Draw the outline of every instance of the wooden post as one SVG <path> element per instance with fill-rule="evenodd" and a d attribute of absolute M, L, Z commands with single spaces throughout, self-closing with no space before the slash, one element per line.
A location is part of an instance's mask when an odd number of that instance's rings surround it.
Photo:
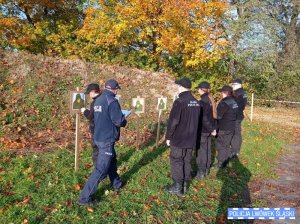
<path fill-rule="evenodd" d="M 251 123 L 253 120 L 253 113 L 254 99 L 254 93 L 252 93 L 251 106 L 250 119 Z"/>
<path fill-rule="evenodd" d="M 140 119 L 138 119 L 137 123 L 137 132 L 136 145 L 138 151 L 140 148 L 140 126 L 139 121 Z M 137 113 L 138 118 L 139 118 L 139 116 Z"/>
<path fill-rule="evenodd" d="M 160 123 L 162 111 L 163 110 L 159 109 L 158 121 L 157 128 L 156 143 L 156 148 L 158 148 L 160 133 Z"/>
<path fill-rule="evenodd" d="M 75 173 L 79 172 L 78 171 L 79 163 L 79 157 L 80 145 L 79 141 L 80 142 L 79 130 L 80 120 L 80 112 L 78 113 L 76 113 L 76 122 L 75 139 Z M 79 91 L 79 87 L 77 87 L 76 90 Z"/>

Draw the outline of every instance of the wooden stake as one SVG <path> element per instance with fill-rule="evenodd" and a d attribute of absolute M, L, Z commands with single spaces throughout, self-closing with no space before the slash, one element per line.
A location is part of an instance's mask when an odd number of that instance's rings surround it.
<path fill-rule="evenodd" d="M 251 106 L 250 119 L 251 123 L 253 120 L 253 114 L 254 100 L 254 93 L 252 93 Z"/>
<path fill-rule="evenodd" d="M 159 110 L 158 119 L 157 129 L 156 142 L 156 147 L 157 149 L 159 144 L 160 130 L 160 125 L 162 110 L 161 109 Z"/>
<path fill-rule="evenodd" d="M 139 122 L 137 122 L 137 131 L 136 146 L 137 150 L 141 149 L 140 148 L 140 129 L 139 131 L 140 127 Z"/>
<path fill-rule="evenodd" d="M 80 145 L 79 141 L 80 142 L 79 132 L 80 120 L 80 112 L 78 113 L 76 113 L 76 122 L 75 139 L 75 173 L 79 172 L 78 171 L 79 163 L 79 157 Z M 79 87 L 77 87 L 76 90 L 79 91 Z"/>

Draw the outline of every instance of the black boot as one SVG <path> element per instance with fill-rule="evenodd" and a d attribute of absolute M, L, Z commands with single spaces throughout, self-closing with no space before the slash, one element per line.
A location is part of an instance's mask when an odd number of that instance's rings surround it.
<path fill-rule="evenodd" d="M 213 164 L 212 168 L 214 168 L 221 169 L 226 168 L 227 164 L 227 161 L 223 162 L 219 162 L 215 164 Z"/>
<path fill-rule="evenodd" d="M 167 191 L 169 193 L 174 194 L 178 196 L 182 196 L 183 194 L 183 184 L 178 182 L 174 182 L 174 183 L 165 187 L 165 191 Z"/>
<path fill-rule="evenodd" d="M 188 190 L 190 183 L 190 181 L 184 181 L 183 186 L 183 194 L 186 194 Z"/>
<path fill-rule="evenodd" d="M 198 170 L 196 175 L 195 178 L 199 180 L 203 179 L 205 176 L 205 172 L 201 171 Z"/>
<path fill-rule="evenodd" d="M 207 170 L 206 168 L 205 175 L 206 176 L 208 176 L 210 172 L 210 171 L 209 167 Z"/>

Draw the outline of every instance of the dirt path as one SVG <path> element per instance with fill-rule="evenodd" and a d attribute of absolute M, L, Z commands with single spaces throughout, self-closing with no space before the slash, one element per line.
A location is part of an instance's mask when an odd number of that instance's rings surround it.
<path fill-rule="evenodd" d="M 300 223 L 300 168 L 299 164 L 300 158 L 300 144 L 295 145 L 286 145 L 286 151 L 280 156 L 278 161 L 276 161 L 276 167 L 274 171 L 280 177 L 277 179 L 270 179 L 262 181 L 256 189 L 257 191 L 253 196 L 257 199 L 261 199 L 267 203 L 269 208 L 275 208 L 279 207 L 284 208 L 296 208 L 296 220 L 285 220 L 263 221 L 258 220 L 254 223 L 270 223 L 279 224 L 283 223 L 288 224 L 292 223 L 293 224 Z"/>
<path fill-rule="evenodd" d="M 284 146 L 285 150 L 279 157 L 275 164 L 274 172 L 278 175 L 278 179 L 269 179 L 258 182 L 254 182 L 250 184 L 250 189 L 252 189 L 252 198 L 263 200 L 271 208 L 296 208 L 296 220 L 277 220 L 269 221 L 257 220 L 253 223 L 257 223 L 292 224 L 300 223 L 300 109 L 270 108 L 261 108 L 257 107 L 254 111 L 254 121 L 264 122 L 278 124 L 285 128 L 293 128 L 294 130 L 291 139 L 291 143 Z M 249 117 L 249 110 L 245 110 Z"/>
<path fill-rule="evenodd" d="M 263 122 L 279 124 L 280 125 L 298 128 L 300 128 L 300 108 L 276 108 L 258 107 L 254 107 L 253 114 L 253 121 L 259 121 Z M 248 106 L 245 111 L 246 116 L 246 120 L 250 120 L 250 109 Z"/>

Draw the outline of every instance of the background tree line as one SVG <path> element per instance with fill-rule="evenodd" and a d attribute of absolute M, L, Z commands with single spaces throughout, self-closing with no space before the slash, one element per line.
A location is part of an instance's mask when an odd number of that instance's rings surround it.
<path fill-rule="evenodd" d="M 223 83 L 230 81 L 232 77 L 239 77 L 245 80 L 248 90 L 253 91 L 263 98 L 300 100 L 300 2 L 296 0 L 229 0 L 225 1 L 207 0 L 93 0 L 89 1 L 85 0 L 66 1 L 60 0 L 0 0 L 0 43 L 2 49 L 9 50 L 26 51 L 32 53 L 67 58 L 80 58 L 88 61 L 126 65 L 156 71 L 166 71 L 178 76 L 187 75 L 193 79 L 196 83 L 204 79 L 211 81 L 215 89 Z"/>

